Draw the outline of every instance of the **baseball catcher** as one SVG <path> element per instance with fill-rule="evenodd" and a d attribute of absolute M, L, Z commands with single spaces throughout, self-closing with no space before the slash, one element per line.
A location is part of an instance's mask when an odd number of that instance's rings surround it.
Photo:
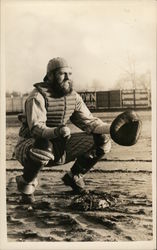
<path fill-rule="evenodd" d="M 74 164 L 69 171 L 61 178 L 64 184 L 71 187 L 76 194 L 81 194 L 86 192 L 84 177 L 87 172 L 106 154 L 111 151 L 111 143 L 109 133 L 111 134 L 111 138 L 118 144 L 128 146 L 133 145 L 138 139 L 141 124 L 136 114 L 130 111 L 123 114 L 113 121 L 111 127 L 100 119 L 93 116 L 85 104 L 80 96 L 73 88 L 72 71 L 71 67 L 64 58 L 57 57 L 50 60 L 47 66 L 47 72 L 42 82 L 34 84 L 34 88 L 26 100 L 25 105 L 24 113 L 18 117 L 21 122 L 21 127 L 19 133 L 19 139 L 15 148 L 15 153 L 17 160 L 23 165 L 23 174 L 16 177 L 17 185 L 18 189 L 22 194 L 23 199 L 31 202 L 35 199 L 33 194 L 38 184 L 38 174 L 43 167 L 64 164 L 70 161 L 74 161 Z M 72 134 L 67 124 L 69 119 L 73 124 L 79 128 L 81 132 Z"/>

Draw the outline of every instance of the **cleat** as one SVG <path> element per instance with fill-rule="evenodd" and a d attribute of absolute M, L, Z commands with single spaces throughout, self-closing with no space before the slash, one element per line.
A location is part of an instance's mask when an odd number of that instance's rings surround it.
<path fill-rule="evenodd" d="M 24 176 L 16 176 L 16 179 L 18 191 L 26 195 L 30 195 L 33 194 L 38 184 L 37 178 L 34 179 L 34 180 L 30 182 L 26 182 L 23 177 Z"/>
<path fill-rule="evenodd" d="M 86 190 L 85 189 L 85 184 L 83 179 L 83 175 L 79 174 L 80 175 L 74 175 L 74 176 L 70 173 L 66 173 L 62 178 L 62 180 L 66 186 L 70 186 L 73 190 L 75 194 L 84 194 L 89 192 Z"/>

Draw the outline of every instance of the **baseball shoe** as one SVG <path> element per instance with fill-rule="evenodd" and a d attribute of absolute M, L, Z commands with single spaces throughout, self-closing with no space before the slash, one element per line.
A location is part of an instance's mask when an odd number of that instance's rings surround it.
<path fill-rule="evenodd" d="M 35 190 L 38 184 L 38 182 L 37 178 L 36 178 L 30 182 L 25 181 L 23 177 L 24 176 L 16 176 L 16 179 L 18 191 L 23 193 L 29 195 L 33 193 L 34 193 Z"/>
<path fill-rule="evenodd" d="M 20 176 L 16 176 L 16 180 L 18 191 L 21 192 L 22 196 L 20 202 L 24 204 L 30 204 L 34 202 L 35 201 L 34 194 L 33 194 L 38 184 L 37 178 L 36 177 L 33 181 L 29 182 L 26 182 L 23 177 L 22 175 Z"/>
<path fill-rule="evenodd" d="M 36 201 L 35 200 L 34 194 L 27 195 L 27 194 L 22 193 L 21 196 L 20 203 L 25 204 L 32 204 Z"/>
<path fill-rule="evenodd" d="M 85 189 L 85 184 L 83 179 L 83 175 L 79 174 L 80 175 L 74 175 L 74 176 L 70 173 L 66 173 L 62 178 L 62 180 L 66 186 L 70 186 L 73 189 L 74 193 L 79 194 L 84 194 L 89 192 Z"/>

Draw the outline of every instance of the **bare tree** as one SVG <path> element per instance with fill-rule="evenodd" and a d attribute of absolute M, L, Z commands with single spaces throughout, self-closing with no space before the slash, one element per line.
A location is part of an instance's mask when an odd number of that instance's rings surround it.
<path fill-rule="evenodd" d="M 121 68 L 123 72 L 118 80 L 117 80 L 115 88 L 121 89 L 124 88 L 131 88 L 135 89 L 138 88 L 142 88 L 146 89 L 151 87 L 151 83 L 150 70 L 148 70 L 145 72 L 141 74 L 139 73 L 137 73 L 136 66 L 136 62 L 135 57 L 131 56 L 128 55 L 126 64 L 126 68 Z"/>

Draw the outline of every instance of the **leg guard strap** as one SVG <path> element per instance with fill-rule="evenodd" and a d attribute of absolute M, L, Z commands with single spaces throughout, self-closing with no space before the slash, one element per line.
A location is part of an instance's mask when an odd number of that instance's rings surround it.
<path fill-rule="evenodd" d="M 36 178 L 40 170 L 45 166 L 42 161 L 33 160 L 29 152 L 28 151 L 28 155 L 27 160 L 24 166 L 23 176 L 25 180 L 25 181 L 30 182 L 35 178 Z M 52 144 L 49 140 L 42 138 L 37 138 L 33 146 L 33 148 L 39 149 L 39 152 L 41 149 L 41 153 L 43 151 L 47 152 L 48 156 L 52 151 L 53 149 Z"/>
<path fill-rule="evenodd" d="M 73 175 L 78 174 L 84 174 L 88 172 L 104 155 L 110 151 L 111 147 L 111 143 L 109 137 L 106 135 L 97 134 L 93 134 L 94 146 L 85 153 L 79 156 L 74 164 L 71 169 L 71 171 Z"/>
<path fill-rule="evenodd" d="M 84 154 L 79 156 L 74 164 L 71 169 L 71 171 L 73 175 L 77 175 L 81 173 L 81 174 L 85 174 L 97 163 L 99 159 L 101 159 L 104 154 L 101 154 L 101 157 L 100 155 L 96 155 L 96 150 L 92 149 L 94 150 L 91 150 Z"/>

